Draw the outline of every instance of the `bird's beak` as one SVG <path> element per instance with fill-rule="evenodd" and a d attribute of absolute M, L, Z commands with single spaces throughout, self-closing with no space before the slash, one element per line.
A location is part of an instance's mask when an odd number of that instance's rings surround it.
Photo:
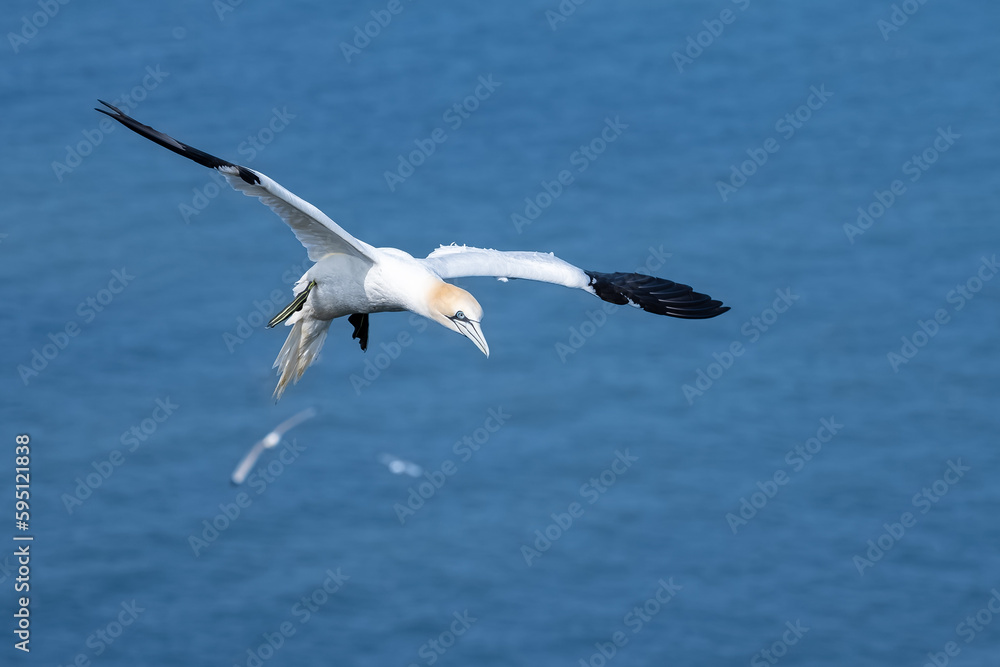
<path fill-rule="evenodd" d="M 484 336 L 479 323 L 471 320 L 461 321 L 455 320 L 459 333 L 460 333 L 474 342 L 479 349 L 489 358 L 489 347 Z"/>

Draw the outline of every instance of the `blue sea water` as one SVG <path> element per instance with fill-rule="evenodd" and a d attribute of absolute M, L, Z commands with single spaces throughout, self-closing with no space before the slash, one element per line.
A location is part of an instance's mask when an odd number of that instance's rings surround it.
<path fill-rule="evenodd" d="M 4 360 L 0 588 L 6 613 L 2 664 L 92 665 L 854 665 L 996 665 L 1000 645 L 997 411 L 1000 284 L 996 274 L 1000 10 L 994 2 L 707 2 L 339 3 L 51 3 L 17 0 L 3 10 L 0 253 Z M 733 310 L 708 322 L 659 318 L 550 285 L 460 279 L 483 303 L 489 360 L 463 338 L 403 313 L 372 317 L 370 350 L 361 354 L 346 322 L 335 321 L 321 361 L 275 405 L 271 365 L 286 332 L 261 327 L 262 312 L 285 304 L 306 254 L 287 228 L 265 207 L 217 185 L 210 172 L 103 120 L 92 108 L 101 97 L 193 146 L 264 171 L 366 241 L 423 255 L 442 243 L 550 251 L 589 270 L 630 271 L 641 266 L 724 300 Z M 31 435 L 30 655 L 15 650 L 14 440 Z M 228 475 L 249 447 L 279 422 L 312 405 L 319 413 L 261 459 L 251 483 L 233 488 Z M 384 452 L 416 462 L 427 476 L 394 476 L 378 460 Z"/>

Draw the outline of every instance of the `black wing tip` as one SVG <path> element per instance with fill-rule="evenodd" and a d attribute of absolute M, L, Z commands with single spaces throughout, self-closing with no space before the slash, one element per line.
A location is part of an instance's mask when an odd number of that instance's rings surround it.
<path fill-rule="evenodd" d="M 619 305 L 633 304 L 650 313 L 685 319 L 708 319 L 716 317 L 731 309 L 707 295 L 696 292 L 690 286 L 651 276 L 634 273 L 605 273 L 585 271 L 590 279 L 590 286 L 596 295 L 605 301 Z"/>
<path fill-rule="evenodd" d="M 122 116 L 126 115 L 119 109 L 113 105 L 105 101 L 98 98 L 98 102 L 113 111 L 117 114 Z M 114 117 L 114 115 L 107 111 L 107 110 L 95 107 L 95 110 L 108 115 Z"/>
<path fill-rule="evenodd" d="M 124 119 L 127 119 L 136 122 L 115 106 L 103 100 L 98 99 L 98 102 L 108 108 L 107 109 L 96 107 L 94 107 L 94 110 L 120 122 L 127 125 Z"/>
<path fill-rule="evenodd" d="M 260 180 L 257 174 L 251 170 L 243 166 L 230 164 L 228 165 L 236 168 L 241 179 L 245 182 L 251 185 L 260 185 Z"/>
<path fill-rule="evenodd" d="M 95 110 L 106 115 L 115 120 L 134 132 L 176 153 L 207 167 L 217 170 L 221 167 L 235 168 L 242 180 L 251 185 L 260 185 L 260 180 L 256 173 L 245 167 L 231 163 L 180 142 L 172 137 L 138 121 L 106 101 L 98 99 L 98 102 L 112 111 L 95 107 Z"/>

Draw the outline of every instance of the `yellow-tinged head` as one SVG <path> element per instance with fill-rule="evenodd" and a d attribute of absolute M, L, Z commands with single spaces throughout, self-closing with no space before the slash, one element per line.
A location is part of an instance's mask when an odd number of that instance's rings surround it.
<path fill-rule="evenodd" d="M 470 339 L 488 358 L 489 354 L 489 348 L 484 336 L 480 327 L 483 311 L 479 303 L 469 292 L 448 283 L 441 282 L 432 289 L 428 302 L 431 318 L 446 327 Z"/>

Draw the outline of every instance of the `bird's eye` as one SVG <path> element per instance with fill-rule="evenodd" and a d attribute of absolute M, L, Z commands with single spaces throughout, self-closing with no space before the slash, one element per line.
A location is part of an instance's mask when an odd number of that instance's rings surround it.
<path fill-rule="evenodd" d="M 460 310 L 456 312 L 455 317 L 457 319 L 462 320 L 466 319 L 465 315 L 463 311 Z"/>

